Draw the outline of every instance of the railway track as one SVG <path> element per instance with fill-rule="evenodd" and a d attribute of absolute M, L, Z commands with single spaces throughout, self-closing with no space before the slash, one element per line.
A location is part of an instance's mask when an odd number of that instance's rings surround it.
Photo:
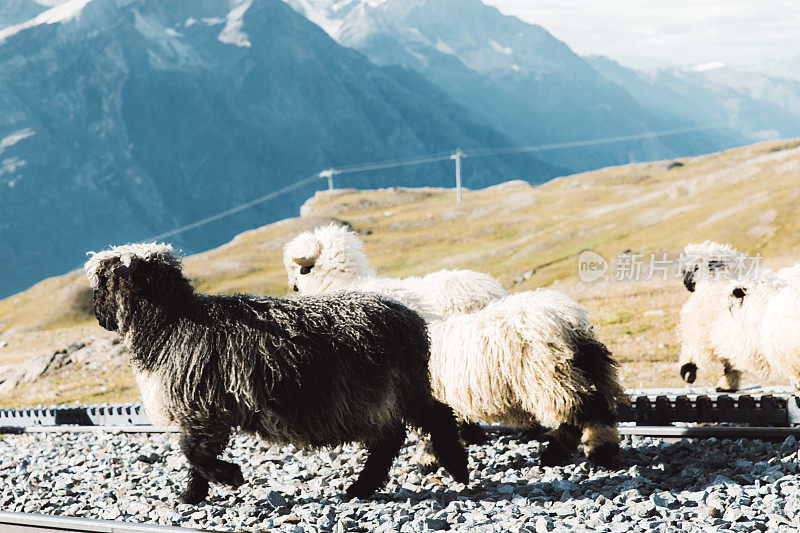
<path fill-rule="evenodd" d="M 630 403 L 619 406 L 620 429 L 621 434 L 669 438 L 742 438 L 781 439 L 791 435 L 800 436 L 800 399 L 794 395 L 792 388 L 749 388 L 735 393 L 722 393 L 706 388 L 664 389 L 640 389 L 628 391 Z M 176 432 L 177 428 L 152 425 L 141 404 L 126 404 L 77 406 L 60 406 L 17 409 L 0 409 L 0 433 L 81 432 L 153 433 Z M 511 430 L 497 426 L 486 426 L 486 429 L 501 432 Z"/>
<path fill-rule="evenodd" d="M 765 441 L 783 440 L 790 434 L 800 438 L 800 410 L 797 399 L 789 389 L 748 389 L 735 394 L 718 393 L 710 389 L 629 390 L 630 402 L 618 408 L 621 421 L 619 428 L 622 434 L 674 439 L 681 438 L 704 438 L 761 439 Z M 115 433 L 162 433 L 177 431 L 174 427 L 153 426 L 140 404 L 119 404 L 115 405 L 61 406 L 20 409 L 0 409 L 0 433 L 106 432 Z M 134 522 L 116 521 L 0 511 L 0 533 L 174 533 L 212 531 L 208 530 Z M 701 450 L 725 450 L 728 444 L 707 442 L 691 444 Z M 494 433 L 508 433 L 514 430 L 498 426 L 484 426 Z M 216 528 L 213 521 L 206 525 L 201 519 L 185 525 Z M 107 503 L 87 499 L 93 509 L 102 510 Z M 150 520 L 150 514 L 124 516 L 129 521 L 135 516 L 142 520 Z M 513 446 L 526 446 L 522 440 L 510 438 Z M 778 444 L 753 443 L 752 446 L 773 446 L 773 451 Z M 236 525 L 235 518 L 225 518 L 227 524 Z M 698 461 L 694 470 L 702 471 L 702 461 Z M 661 488 L 666 490 L 672 487 L 664 483 Z M 281 516 L 269 517 L 275 523 Z M 780 474 L 793 474 L 790 469 Z"/>
<path fill-rule="evenodd" d="M 0 511 L 0 532 L 5 533 L 198 533 L 206 530 L 166 526 L 155 524 L 144 524 L 114 521 L 78 518 Z"/>

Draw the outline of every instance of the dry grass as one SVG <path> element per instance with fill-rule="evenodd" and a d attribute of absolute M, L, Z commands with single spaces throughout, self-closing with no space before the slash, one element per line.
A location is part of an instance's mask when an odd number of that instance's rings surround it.
<path fill-rule="evenodd" d="M 463 267 L 494 274 L 511 292 L 555 285 L 588 307 L 602 337 L 622 363 L 622 373 L 628 386 L 680 386 L 675 367 L 679 349 L 673 331 L 686 293 L 678 279 L 624 282 L 611 279 L 586 286 L 577 279 L 577 255 L 589 248 L 612 260 L 625 250 L 644 255 L 665 253 L 674 259 L 686 243 L 710 239 L 729 242 L 743 250 L 772 258 L 775 266 L 796 262 L 800 237 L 800 140 L 762 144 L 680 161 L 685 165 L 669 169 L 665 161 L 616 167 L 557 179 L 537 188 L 517 181 L 478 191 L 465 191 L 463 204 L 455 204 L 453 190 L 434 189 L 321 192 L 307 203 L 304 218 L 286 220 L 244 233 L 222 247 L 186 259 L 186 269 L 201 290 L 213 293 L 249 292 L 279 296 L 287 291 L 280 246 L 300 231 L 335 219 L 348 222 L 363 235 L 369 256 L 382 274 L 396 276 L 421 274 L 442 268 Z M 80 272 L 50 279 L 0 303 L 0 338 L 9 344 L 0 350 L 0 364 L 18 361 L 61 346 L 89 332 L 100 333 L 90 314 L 88 286 Z M 91 401 L 104 377 L 83 379 L 84 387 L 72 387 L 71 376 L 35 385 L 37 391 L 6 399 L 5 403 L 53 402 L 66 398 Z M 119 399 L 135 398 L 131 375 L 117 368 L 105 377 L 107 390 L 115 390 Z M 703 384 L 713 384 L 715 376 L 703 376 Z M 614 278 L 614 264 L 608 276 Z"/>

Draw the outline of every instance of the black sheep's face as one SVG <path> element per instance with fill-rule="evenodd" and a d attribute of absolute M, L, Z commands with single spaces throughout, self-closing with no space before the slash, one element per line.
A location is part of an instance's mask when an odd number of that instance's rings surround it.
<path fill-rule="evenodd" d="M 687 267 L 684 273 L 683 281 L 684 285 L 689 292 L 694 292 L 696 287 L 695 276 L 698 269 L 697 265 Z"/>
<path fill-rule="evenodd" d="M 299 270 L 299 274 L 300 276 L 304 276 L 308 275 L 311 271 L 313 267 L 313 265 L 309 265 L 299 266 L 298 264 Z M 299 292 L 299 289 L 298 285 L 296 280 L 292 287 L 294 292 Z"/>
<path fill-rule="evenodd" d="M 730 297 L 730 301 L 729 308 L 731 312 L 742 307 L 744 303 L 747 292 L 747 287 L 735 287 L 731 292 Z"/>
<path fill-rule="evenodd" d="M 109 331 L 118 331 L 118 326 L 116 316 L 116 304 L 110 296 L 110 292 L 106 286 L 107 281 L 105 275 L 101 275 L 98 287 L 93 290 L 93 295 L 94 313 L 98 321 L 100 326 Z"/>
<path fill-rule="evenodd" d="M 137 268 L 139 262 L 138 258 L 125 257 L 114 262 L 110 261 L 103 265 L 98 274 L 98 283 L 93 292 L 94 312 L 100 326 L 109 331 L 120 331 L 117 317 L 119 309 L 114 294 L 120 290 L 122 285 L 130 285 L 129 279 Z"/>

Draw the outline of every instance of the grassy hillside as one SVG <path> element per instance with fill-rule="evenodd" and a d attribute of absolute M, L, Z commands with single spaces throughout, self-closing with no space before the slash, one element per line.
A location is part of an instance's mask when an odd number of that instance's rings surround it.
<path fill-rule="evenodd" d="M 796 262 L 800 253 L 800 140 L 767 143 L 689 159 L 614 167 L 557 179 L 538 187 L 515 181 L 478 191 L 465 191 L 462 204 L 456 204 L 453 190 L 435 189 L 342 190 L 320 193 L 304 205 L 303 217 L 286 220 L 241 234 L 223 247 L 186 258 L 186 270 L 201 290 L 213 293 L 248 292 L 277 295 L 286 293 L 286 281 L 281 260 L 281 245 L 300 231 L 334 220 L 349 222 L 366 240 L 368 255 L 382 274 L 393 276 L 416 275 L 443 268 L 470 268 L 494 274 L 511 292 L 555 285 L 588 307 L 603 339 L 623 364 L 622 372 L 628 386 L 680 386 L 674 363 L 679 349 L 673 331 L 686 293 L 677 277 L 664 280 L 616 281 L 613 262 L 607 280 L 587 285 L 577 279 L 577 255 L 588 248 L 611 260 L 623 252 L 675 258 L 686 243 L 710 239 L 729 242 L 743 250 L 769 258 L 768 264 L 778 266 Z M 91 315 L 91 294 L 81 271 L 46 280 L 0 304 L 0 364 L 16 363 L 90 334 L 103 334 Z M 0 399 L 5 404 L 82 400 L 91 396 L 93 401 L 131 399 L 137 395 L 130 374 L 118 370 L 111 376 L 72 369 L 69 380 L 60 374 Z M 97 394 L 106 379 L 111 386 Z"/>

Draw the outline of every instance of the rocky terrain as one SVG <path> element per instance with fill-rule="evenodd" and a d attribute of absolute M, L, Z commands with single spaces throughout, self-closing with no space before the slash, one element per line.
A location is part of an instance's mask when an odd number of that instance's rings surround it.
<path fill-rule="evenodd" d="M 178 525 L 225 531 L 345 532 L 442 531 L 502 532 L 597 531 L 617 532 L 730 531 L 796 531 L 800 524 L 800 471 L 796 441 L 792 437 L 780 443 L 707 439 L 672 443 L 638 437 L 624 440 L 621 468 L 614 470 L 596 469 L 578 457 L 563 467 L 545 468 L 537 466 L 541 444 L 512 435 L 498 436 L 484 446 L 470 446 L 471 480 L 469 486 L 453 483 L 443 471 L 422 477 L 417 470 L 418 441 L 411 437 L 391 472 L 388 484 L 371 499 L 346 501 L 341 494 L 361 467 L 364 454 L 360 447 L 348 446 L 316 452 L 263 444 L 244 436 L 237 436 L 225 455 L 242 466 L 247 483 L 235 491 L 213 485 L 209 501 L 193 506 L 177 503 L 188 470 L 174 435 L 119 435 L 105 434 L 11 435 L 0 440 L 0 505 L 4 510 Z"/>

